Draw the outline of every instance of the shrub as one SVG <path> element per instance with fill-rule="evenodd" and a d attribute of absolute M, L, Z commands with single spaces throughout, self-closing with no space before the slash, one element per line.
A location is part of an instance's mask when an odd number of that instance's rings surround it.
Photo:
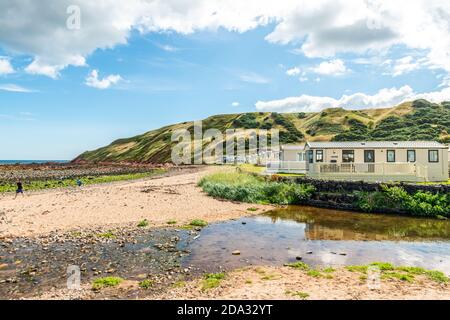
<path fill-rule="evenodd" d="M 254 203 L 293 204 L 300 204 L 305 202 L 311 197 L 315 190 L 313 186 L 306 184 L 287 183 L 283 182 L 269 181 L 246 174 L 238 173 L 225 175 L 217 174 L 205 177 L 200 181 L 200 185 L 207 194 L 214 197 L 243 202 Z"/>
<path fill-rule="evenodd" d="M 99 290 L 105 287 L 113 287 L 119 285 L 123 280 L 122 278 L 118 277 L 105 277 L 103 278 L 99 278 L 95 280 L 94 281 L 92 287 L 95 290 Z"/>

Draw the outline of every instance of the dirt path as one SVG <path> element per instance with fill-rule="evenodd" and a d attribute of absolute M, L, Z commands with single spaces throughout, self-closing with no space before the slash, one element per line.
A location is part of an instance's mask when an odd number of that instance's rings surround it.
<path fill-rule="evenodd" d="M 43 192 L 28 193 L 25 198 L 19 197 L 15 200 L 11 194 L 0 196 L 0 237 L 28 236 L 32 235 L 45 234 L 51 231 L 64 231 L 98 226 L 128 224 L 147 219 L 152 226 L 166 225 L 167 221 L 174 220 L 180 225 L 189 222 L 193 219 L 202 219 L 210 222 L 229 219 L 251 214 L 248 210 L 250 204 L 242 204 L 216 200 L 205 195 L 197 185 L 200 178 L 204 175 L 216 170 L 232 170 L 232 168 L 220 167 L 202 168 L 199 172 L 181 174 L 167 177 L 83 187 L 82 189 L 51 190 Z M 253 206 L 262 209 L 271 208 L 268 206 Z M 256 213 L 263 212 L 259 209 Z"/>

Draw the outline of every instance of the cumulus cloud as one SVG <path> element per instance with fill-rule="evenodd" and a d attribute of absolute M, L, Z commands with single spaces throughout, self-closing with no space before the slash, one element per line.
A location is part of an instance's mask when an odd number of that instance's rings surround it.
<path fill-rule="evenodd" d="M 387 74 L 389 74 L 395 77 L 417 70 L 421 68 L 424 61 L 423 59 L 417 60 L 416 60 L 411 56 L 405 56 L 405 57 L 398 59 L 394 60 L 394 61 L 389 59 L 384 62 L 383 64 L 387 66 L 388 66 L 388 70 Z"/>
<path fill-rule="evenodd" d="M 439 91 L 424 93 L 415 93 L 411 86 L 406 85 L 400 88 L 382 89 L 372 96 L 364 93 L 357 93 L 350 95 L 343 95 L 339 100 L 331 97 L 326 97 L 303 95 L 296 97 L 289 97 L 284 99 L 269 101 L 258 101 L 255 105 L 257 110 L 262 111 L 293 112 L 316 112 L 328 108 L 337 108 L 337 107 L 354 110 L 358 109 L 381 108 L 390 107 L 401 103 L 407 101 L 418 99 L 426 99 L 433 102 L 440 102 L 450 100 L 450 86 Z"/>
<path fill-rule="evenodd" d="M 311 70 L 315 73 L 321 75 L 326 75 L 337 76 L 342 75 L 348 72 L 350 72 L 349 71 L 342 60 L 338 59 L 333 59 L 335 60 L 325 61 L 321 63 L 317 66 L 312 68 Z"/>
<path fill-rule="evenodd" d="M 35 92 L 34 90 L 28 89 L 18 85 L 12 84 L 0 84 L 0 90 L 3 91 L 21 93 L 26 93 Z"/>
<path fill-rule="evenodd" d="M 289 68 L 286 72 L 286 75 L 291 76 L 296 76 L 300 74 L 301 73 L 301 69 L 298 67 L 294 67 L 290 69 Z"/>
<path fill-rule="evenodd" d="M 232 104 L 230 104 L 234 107 L 236 107 L 240 106 L 240 103 L 238 102 L 232 102 Z"/>
<path fill-rule="evenodd" d="M 119 82 L 123 78 L 119 75 L 109 75 L 103 79 L 99 79 L 99 75 L 97 70 L 92 70 L 91 72 L 86 79 L 86 80 L 85 84 L 88 86 L 99 89 L 106 89 Z"/>
<path fill-rule="evenodd" d="M 274 43 L 298 45 L 298 50 L 309 57 L 329 58 L 340 52 L 364 53 L 385 50 L 394 45 L 401 45 L 423 51 L 429 67 L 446 69 L 450 73 L 450 2 L 441 0 L 388 1 L 380 0 L 365 1 L 357 0 L 286 0 L 282 1 L 262 0 L 237 1 L 233 0 L 132 0 L 124 1 L 106 0 L 100 1 L 78 0 L 42 0 L 38 1 L 18 0 L 1 0 L 0 5 L 0 41 L 2 48 L 14 53 L 30 55 L 35 59 L 26 70 L 31 73 L 42 74 L 55 78 L 68 65 L 85 65 L 85 59 L 97 49 L 111 48 L 120 44 L 126 44 L 132 29 L 143 33 L 172 31 L 183 34 L 204 30 L 216 30 L 220 28 L 237 32 L 244 32 L 273 22 L 275 27 L 265 38 Z M 67 9 L 71 5 L 78 5 L 81 10 L 81 28 L 73 30 L 66 27 Z"/>
<path fill-rule="evenodd" d="M 0 57 L 0 75 L 4 75 L 13 73 L 15 72 L 13 67 L 11 64 L 9 59 L 8 58 Z"/>

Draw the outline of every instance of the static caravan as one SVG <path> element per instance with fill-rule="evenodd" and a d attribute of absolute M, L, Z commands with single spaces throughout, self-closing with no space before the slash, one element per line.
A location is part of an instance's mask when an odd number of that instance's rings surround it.
<path fill-rule="evenodd" d="M 288 173 L 306 173 L 307 169 L 305 146 L 304 144 L 300 145 L 284 145 L 280 147 L 279 157 L 277 160 L 268 162 L 266 165 L 266 172 L 271 173 L 283 172 Z"/>
<path fill-rule="evenodd" d="M 375 141 L 373 142 L 308 142 L 305 147 L 307 167 L 307 174 L 314 178 L 374 181 L 410 181 L 414 182 L 425 181 L 447 181 L 449 177 L 449 158 L 448 146 L 432 141 Z"/>

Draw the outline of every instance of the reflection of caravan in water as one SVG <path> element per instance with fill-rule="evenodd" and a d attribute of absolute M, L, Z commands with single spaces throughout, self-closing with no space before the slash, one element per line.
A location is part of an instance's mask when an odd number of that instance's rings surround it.
<path fill-rule="evenodd" d="M 267 164 L 268 173 L 279 172 L 304 173 L 313 178 L 376 181 L 447 181 L 449 177 L 449 155 L 448 146 L 432 141 L 373 141 L 369 142 L 308 142 L 304 145 L 288 146 L 282 146 L 280 157 L 277 161 L 272 161 Z"/>

